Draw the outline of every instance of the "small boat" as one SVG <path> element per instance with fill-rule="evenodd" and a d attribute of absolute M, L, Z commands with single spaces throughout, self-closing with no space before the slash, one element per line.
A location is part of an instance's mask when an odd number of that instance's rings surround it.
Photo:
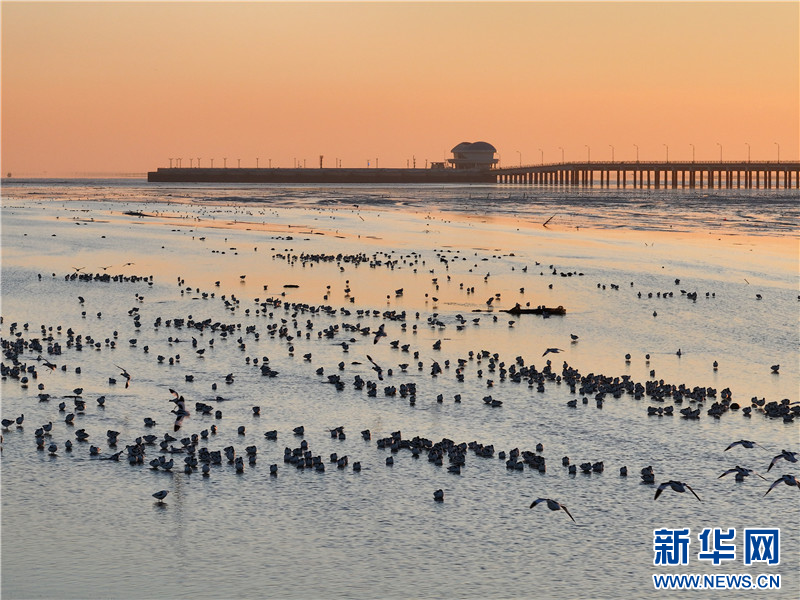
<path fill-rule="evenodd" d="M 566 315 L 566 310 L 563 306 L 553 307 L 539 306 L 535 308 L 523 308 L 518 304 L 513 307 L 514 308 L 502 310 L 501 312 L 505 312 L 513 315 L 530 314 L 543 315 Z"/>

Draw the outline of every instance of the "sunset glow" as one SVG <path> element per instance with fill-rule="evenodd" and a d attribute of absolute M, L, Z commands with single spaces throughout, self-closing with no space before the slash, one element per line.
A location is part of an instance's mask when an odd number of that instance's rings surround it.
<path fill-rule="evenodd" d="M 140 173 L 167 165 L 170 157 L 229 166 L 291 167 L 296 162 L 333 167 L 338 158 L 344 166 L 404 167 L 411 162 L 441 161 L 458 142 L 485 140 L 497 147 L 503 165 L 560 161 L 563 147 L 565 160 L 634 160 L 637 144 L 641 159 L 691 160 L 693 144 L 699 160 L 763 160 L 796 160 L 799 154 L 800 118 L 800 3 L 551 2 L 509 3 L 90 3 L 2 2 L 2 173 L 23 176 L 73 175 L 83 173 Z"/>

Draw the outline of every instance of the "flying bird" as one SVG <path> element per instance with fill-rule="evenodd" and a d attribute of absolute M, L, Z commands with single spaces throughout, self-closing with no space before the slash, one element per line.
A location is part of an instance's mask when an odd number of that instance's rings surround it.
<path fill-rule="evenodd" d="M 552 499 L 546 498 L 538 498 L 532 502 L 529 508 L 534 508 L 538 504 L 542 502 L 546 502 L 548 508 L 552 511 L 562 510 L 575 522 L 576 522 L 568 510 L 566 506 Z"/>
<path fill-rule="evenodd" d="M 798 462 L 798 457 L 800 457 L 800 453 L 796 452 L 791 452 L 783 449 L 781 453 L 773 458 L 767 470 L 768 472 L 776 464 L 779 459 L 784 459 L 790 462 L 794 463 Z"/>
<path fill-rule="evenodd" d="M 563 351 L 562 349 L 556 348 L 547 348 L 543 354 L 542 356 L 546 356 L 549 353 L 558 353 Z"/>
<path fill-rule="evenodd" d="M 382 381 L 383 379 L 382 375 L 383 369 L 378 365 L 374 361 L 371 357 L 370 355 L 366 355 L 368 359 L 372 364 L 373 365 L 372 369 L 377 372 L 378 376 L 378 379 Z"/>
<path fill-rule="evenodd" d="M 774 488 L 782 482 L 787 485 L 800 487 L 800 481 L 796 476 L 787 474 L 778 479 L 772 483 L 770 487 L 767 491 L 764 496 L 765 496 Z"/>
<path fill-rule="evenodd" d="M 745 477 L 754 474 L 766 481 L 766 478 L 765 478 L 753 470 L 744 468 L 737 466 L 722 473 L 718 478 L 721 478 L 729 474 L 736 473 L 735 479 L 738 481 L 743 481 Z"/>
<path fill-rule="evenodd" d="M 684 493 L 688 489 L 700 502 L 701 500 L 694 491 L 688 484 L 679 481 L 671 480 L 670 481 L 664 482 L 660 484 L 655 493 L 654 500 L 658 499 L 664 489 L 670 488 L 674 491 L 680 493 Z"/>
<path fill-rule="evenodd" d="M 739 440 L 730 444 L 725 450 L 725 451 L 729 450 L 737 445 L 741 445 L 745 448 L 752 448 L 756 446 L 761 447 L 759 448 L 765 449 L 761 445 L 754 441 L 744 440 Z"/>

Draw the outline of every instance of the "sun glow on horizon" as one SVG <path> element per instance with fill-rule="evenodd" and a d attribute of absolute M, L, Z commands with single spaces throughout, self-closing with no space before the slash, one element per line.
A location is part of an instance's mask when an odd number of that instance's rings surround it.
<path fill-rule="evenodd" d="M 2 7 L 2 173 L 142 172 L 167 165 L 170 157 L 229 164 L 291 167 L 296 160 L 316 167 L 322 154 L 325 166 L 361 167 L 378 160 L 381 167 L 404 167 L 411 162 L 441 161 L 458 142 L 485 140 L 497 146 L 503 165 L 559 161 L 564 147 L 566 160 L 597 159 L 634 160 L 637 144 L 641 159 L 663 160 L 666 146 L 671 160 L 697 159 L 754 160 L 796 160 L 800 152 L 800 6 L 796 3 L 544 2 L 476 3 L 139 3 L 3 2 Z"/>

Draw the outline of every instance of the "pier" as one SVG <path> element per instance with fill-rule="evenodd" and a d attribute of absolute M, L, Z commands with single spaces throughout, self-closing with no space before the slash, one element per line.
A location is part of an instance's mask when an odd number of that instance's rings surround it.
<path fill-rule="evenodd" d="M 719 162 L 672 161 L 612 162 L 589 161 L 556 163 L 492 169 L 498 184 L 565 186 L 580 187 L 655 188 L 756 189 L 800 189 L 800 162 L 741 161 Z"/>
<path fill-rule="evenodd" d="M 178 167 L 160 168 L 147 174 L 149 182 L 187 183 L 320 184 L 506 184 L 514 185 L 670 189 L 800 189 L 800 162 L 741 161 L 721 162 L 660 161 L 612 162 L 568 162 L 498 168 L 492 167 L 467 169 L 445 168 L 220 168 Z"/>

